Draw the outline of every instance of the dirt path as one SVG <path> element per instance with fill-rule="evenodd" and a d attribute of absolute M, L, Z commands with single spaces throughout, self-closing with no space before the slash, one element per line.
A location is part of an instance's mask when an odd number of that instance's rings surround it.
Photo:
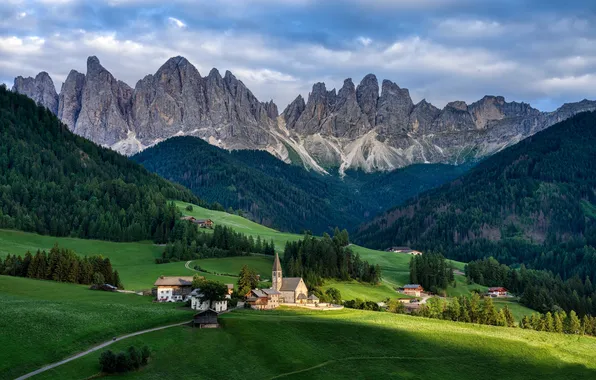
<path fill-rule="evenodd" d="M 282 374 L 274 376 L 270 380 L 286 377 L 296 374 L 302 373 L 314 370 L 334 363 L 347 361 L 366 360 L 405 360 L 428 361 L 438 360 L 442 361 L 450 358 L 446 357 L 415 357 L 393 356 L 384 356 L 380 357 L 350 357 L 332 360 L 327 361 L 308 368 L 303 369 Z"/>
<path fill-rule="evenodd" d="M 112 340 L 102 343 L 87 350 L 79 353 L 73 356 L 58 362 L 51 364 L 45 366 L 37 370 L 24 375 L 17 378 L 16 380 L 26 379 L 41 373 L 82 357 L 106 347 L 116 342 L 143 334 L 156 331 L 179 326 L 190 323 L 187 321 L 185 322 L 170 325 L 153 328 L 139 331 L 118 337 L 114 340 Z"/>
<path fill-rule="evenodd" d="M 199 271 L 193 268 L 190 268 L 190 263 L 191 265 L 192 259 L 191 261 L 187 261 L 185 264 L 185 268 L 187 269 L 195 272 L 199 272 Z"/>

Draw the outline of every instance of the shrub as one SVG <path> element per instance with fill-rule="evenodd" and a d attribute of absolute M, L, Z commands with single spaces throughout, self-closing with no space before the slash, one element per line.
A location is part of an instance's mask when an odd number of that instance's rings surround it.
<path fill-rule="evenodd" d="M 145 346 L 139 349 L 131 345 L 126 351 L 116 354 L 110 350 L 108 350 L 102 353 L 99 358 L 100 370 L 105 373 L 121 373 L 140 368 L 141 366 L 146 365 L 151 354 L 149 347 Z"/>
<path fill-rule="evenodd" d="M 193 207 L 192 205 L 188 205 L 186 208 L 186 211 L 193 211 Z"/>

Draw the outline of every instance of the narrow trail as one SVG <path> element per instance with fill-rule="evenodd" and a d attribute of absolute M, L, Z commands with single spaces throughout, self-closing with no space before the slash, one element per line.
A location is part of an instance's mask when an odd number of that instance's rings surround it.
<path fill-rule="evenodd" d="M 332 364 L 340 362 L 360 360 L 406 360 L 429 361 L 442 361 L 446 359 L 450 359 L 449 357 L 416 357 L 394 356 L 381 356 L 379 357 L 351 357 L 329 360 L 311 367 L 295 371 L 289 372 L 271 377 L 270 380 L 277 379 L 290 376 L 297 374 L 311 371 Z M 457 358 L 462 358 L 460 357 L 451 357 L 451 359 Z"/>
<path fill-rule="evenodd" d="M 59 366 L 82 357 L 99 350 L 119 341 L 147 333 L 161 330 L 173 327 L 175 327 L 190 323 L 188 321 L 149 329 L 139 331 L 118 337 L 114 340 L 107 341 L 75 355 L 61 361 L 51 364 L 45 366 L 37 370 L 24 375 L 17 378 L 16 380 L 26 379 Z"/>
<path fill-rule="evenodd" d="M 191 259 L 191 261 L 187 261 L 185 264 L 185 268 L 192 271 L 196 272 L 200 272 L 199 271 L 195 269 L 190 267 L 190 265 L 192 261 Z"/>

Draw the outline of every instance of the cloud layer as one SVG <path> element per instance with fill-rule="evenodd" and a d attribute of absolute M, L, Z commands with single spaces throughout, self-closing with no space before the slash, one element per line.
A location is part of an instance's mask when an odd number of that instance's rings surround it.
<path fill-rule="evenodd" d="M 145 75 L 153 73 L 171 56 L 185 55 L 205 76 L 212 67 L 233 72 L 262 100 L 274 99 L 282 110 L 298 93 L 306 97 L 314 82 L 325 81 L 329 88 L 340 87 L 346 77 L 352 77 L 356 83 L 365 75 L 371 72 L 409 88 L 415 102 L 425 98 L 440 107 L 452 100 L 474 101 L 487 94 L 504 96 L 509 100 L 525 101 L 545 110 L 551 110 L 565 102 L 596 98 L 596 10 L 592 1 L 557 2 L 510 0 L 495 1 L 475 0 L 325 0 L 201 0 L 170 0 L 166 3 L 155 0 L 113 0 L 89 2 L 81 0 L 6 0 L 0 6 L 0 80 L 10 85 L 16 75 L 33 76 L 42 70 L 49 71 L 58 89 L 71 68 L 85 73 L 86 56 L 97 55 L 108 70 L 132 86 Z"/>

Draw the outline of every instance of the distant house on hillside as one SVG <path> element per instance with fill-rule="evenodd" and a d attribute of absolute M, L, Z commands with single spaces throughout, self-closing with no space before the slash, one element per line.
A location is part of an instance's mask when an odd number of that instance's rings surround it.
<path fill-rule="evenodd" d="M 160 302 L 168 302 L 185 301 L 189 297 L 192 290 L 192 286 L 193 276 L 160 276 L 154 284 L 157 288 L 156 299 Z"/>
<path fill-rule="evenodd" d="M 234 285 L 232 284 L 224 284 L 226 285 L 228 290 L 227 291 L 226 298 L 230 299 L 232 294 L 233 294 L 234 290 Z"/>
<path fill-rule="evenodd" d="M 403 287 L 403 293 L 410 296 L 420 297 L 422 292 L 424 291 L 423 287 L 421 285 L 417 284 L 408 284 Z"/>
<path fill-rule="evenodd" d="M 507 289 L 503 287 L 490 287 L 487 292 L 490 297 L 507 297 L 508 293 Z"/>
<path fill-rule="evenodd" d="M 391 252 L 408 254 L 417 256 L 418 255 L 422 255 L 422 252 L 415 250 L 412 249 L 408 247 L 393 247 L 386 249 L 387 252 Z"/>
<path fill-rule="evenodd" d="M 213 228 L 214 224 L 212 220 L 210 219 L 198 219 L 192 216 L 186 216 L 179 218 L 182 220 L 186 220 L 191 222 L 197 225 L 201 228 Z"/>

